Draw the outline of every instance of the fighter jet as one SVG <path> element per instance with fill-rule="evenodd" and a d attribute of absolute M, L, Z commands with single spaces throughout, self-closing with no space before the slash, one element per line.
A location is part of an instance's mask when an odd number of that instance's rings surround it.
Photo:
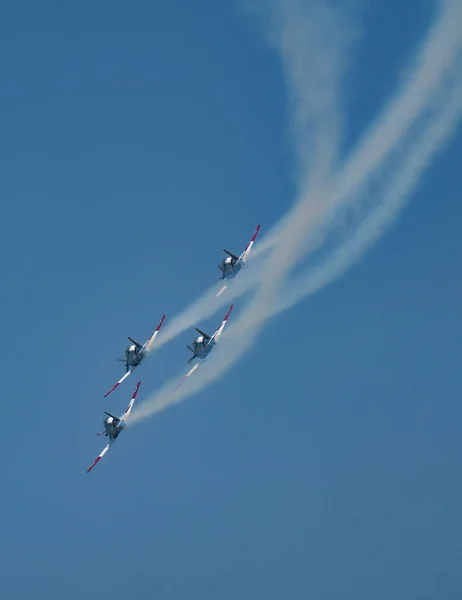
<path fill-rule="evenodd" d="M 119 418 L 105 411 L 104 412 L 109 416 L 103 421 L 104 425 L 104 431 L 97 433 L 96 436 L 103 435 L 108 436 L 109 440 L 105 447 L 95 460 L 92 465 L 88 468 L 87 473 L 89 473 L 106 453 L 126 426 L 125 420 L 128 418 L 132 410 L 139 388 L 141 382 L 139 381 L 133 394 L 129 404 L 125 412 Z"/>
<path fill-rule="evenodd" d="M 218 279 L 221 280 L 227 279 L 228 280 L 233 279 L 245 265 L 260 228 L 260 225 L 258 225 L 249 243 L 241 255 L 238 256 L 226 249 L 222 249 L 229 256 L 223 260 L 218 267 L 223 275 Z M 218 297 L 227 289 L 227 284 L 224 284 L 215 296 Z"/>
<path fill-rule="evenodd" d="M 196 358 L 205 359 L 216 344 L 223 331 L 229 316 L 233 308 L 233 304 L 231 304 L 220 326 L 212 336 L 209 335 L 197 327 L 195 330 L 201 335 L 192 342 L 192 347 L 188 345 L 187 348 L 194 354 L 187 362 L 191 362 Z"/>
<path fill-rule="evenodd" d="M 122 378 L 103 396 L 106 397 L 120 385 L 136 368 L 145 358 L 152 347 L 154 341 L 162 325 L 166 315 L 163 316 L 152 336 L 148 340 L 144 345 L 142 345 L 132 337 L 128 336 L 128 338 L 132 343 L 132 345 L 128 346 L 125 351 L 125 359 L 116 359 L 122 362 L 125 362 L 126 372 Z"/>
<path fill-rule="evenodd" d="M 195 339 L 191 346 L 186 347 L 193 352 L 193 356 L 186 362 L 191 363 L 196 358 L 204 360 L 215 346 L 225 327 L 229 316 L 233 308 L 233 304 L 231 304 L 218 330 L 211 336 L 210 336 L 200 329 L 196 328 L 196 331 L 201 335 Z M 172 389 L 175 390 L 183 384 L 198 368 L 201 363 L 199 360 L 193 366 L 178 384 Z"/>
<path fill-rule="evenodd" d="M 226 249 L 222 249 L 229 256 L 224 259 L 218 267 L 222 273 L 221 279 L 230 279 L 234 278 L 245 264 L 259 231 L 260 225 L 258 225 L 249 243 L 241 255 L 238 256 Z"/>

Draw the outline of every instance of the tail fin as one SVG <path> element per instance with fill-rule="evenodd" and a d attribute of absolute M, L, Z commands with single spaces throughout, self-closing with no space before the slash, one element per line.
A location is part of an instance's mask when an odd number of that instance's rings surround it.
<path fill-rule="evenodd" d="M 223 251 L 235 260 L 239 260 L 239 256 L 231 252 L 224 248 L 223 247 Z"/>
<path fill-rule="evenodd" d="M 120 417 L 118 417 L 106 411 L 103 412 L 114 419 L 114 420 L 119 421 L 120 421 Z"/>
<path fill-rule="evenodd" d="M 143 348 L 142 344 L 141 344 L 133 338 L 129 336 L 127 336 L 129 340 L 130 341 L 137 346 L 138 349 L 142 349 Z"/>
<path fill-rule="evenodd" d="M 206 333 L 200 329 L 199 328 L 195 328 L 196 331 L 205 338 L 209 340 L 211 339 L 211 336 Z"/>

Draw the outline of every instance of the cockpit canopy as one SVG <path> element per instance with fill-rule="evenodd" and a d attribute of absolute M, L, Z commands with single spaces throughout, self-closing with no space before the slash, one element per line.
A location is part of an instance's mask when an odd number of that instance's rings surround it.
<path fill-rule="evenodd" d="M 131 345 L 127 348 L 127 352 L 131 352 L 129 353 L 135 352 L 136 354 L 137 349 L 136 345 Z"/>
<path fill-rule="evenodd" d="M 224 261 L 224 264 L 229 265 L 231 266 L 232 264 L 232 259 L 231 257 L 227 257 Z"/>
<path fill-rule="evenodd" d="M 196 338 L 195 343 L 196 344 L 203 344 L 204 340 L 204 337 L 202 336 L 200 336 Z"/>

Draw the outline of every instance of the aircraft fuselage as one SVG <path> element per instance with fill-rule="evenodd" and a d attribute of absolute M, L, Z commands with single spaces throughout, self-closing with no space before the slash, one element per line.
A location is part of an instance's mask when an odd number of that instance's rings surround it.
<path fill-rule="evenodd" d="M 242 261 L 237 261 L 231 257 L 226 257 L 221 263 L 220 267 L 223 274 L 223 278 L 228 279 L 232 279 L 238 274 L 241 269 L 243 265 Z"/>
<path fill-rule="evenodd" d="M 114 417 L 108 417 L 103 421 L 106 434 L 111 440 L 115 440 L 118 436 L 123 428 L 123 424 L 120 426 L 119 421 L 114 422 Z M 116 425 L 119 424 L 119 426 Z"/>
<path fill-rule="evenodd" d="M 126 348 L 125 355 L 126 363 L 129 367 L 133 367 L 138 366 L 145 356 L 145 352 L 140 352 L 136 345 L 131 345 Z"/>
<path fill-rule="evenodd" d="M 215 341 L 210 341 L 207 345 L 207 340 L 203 336 L 199 336 L 199 337 L 195 339 L 192 345 L 196 357 L 202 359 L 206 358 L 212 349 L 215 345 Z"/>

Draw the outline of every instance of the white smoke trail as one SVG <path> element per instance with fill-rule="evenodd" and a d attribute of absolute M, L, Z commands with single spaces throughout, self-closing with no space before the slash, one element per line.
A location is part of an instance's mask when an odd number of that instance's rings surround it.
<path fill-rule="evenodd" d="M 299 277 L 292 287 L 286 291 L 279 305 L 279 312 L 292 307 L 305 297 L 316 292 L 340 276 L 365 253 L 368 248 L 381 236 L 400 211 L 434 156 L 455 132 L 455 127 L 462 117 L 462 84 L 458 83 L 448 94 L 449 98 L 444 105 L 439 106 L 439 111 L 425 132 L 408 147 L 409 156 L 407 161 L 387 185 L 378 205 L 360 225 L 354 235 L 315 269 Z"/>
<path fill-rule="evenodd" d="M 339 194 L 318 194 L 315 203 L 307 193 L 298 205 L 256 245 L 250 257 L 250 264 L 259 256 L 279 246 L 282 235 L 287 234 L 292 224 L 299 222 L 299 215 L 304 213 L 307 203 L 317 204 L 317 209 L 313 209 L 299 252 L 311 252 L 319 247 L 330 231 L 339 209 L 348 204 L 351 197 L 357 201 L 357 195 L 345 194 L 345 187 L 356 193 L 358 186 L 365 186 L 377 167 L 382 165 L 384 160 L 431 101 L 445 70 L 450 67 L 460 42 L 461 6 L 456 2 L 445 2 L 440 18 L 434 25 L 418 56 L 415 67 L 410 75 L 413 80 L 412 85 L 406 80 L 406 86 L 393 100 L 375 128 L 371 129 L 345 166 L 342 176 L 344 183 L 338 186 Z M 337 23 L 331 38 L 337 40 L 338 48 L 326 53 L 321 40 L 327 36 L 322 27 L 316 27 L 319 20 L 328 28 L 328 17 L 335 13 L 320 11 L 321 3 L 315 3 L 313 19 L 299 1 L 281 5 L 275 19 L 279 25 L 279 38 L 273 27 L 273 42 L 279 45 L 288 79 L 295 90 L 292 105 L 301 104 L 300 110 L 294 109 L 294 121 L 301 132 L 299 146 L 300 157 L 307 156 L 312 161 L 312 150 L 303 151 L 304 146 L 316 147 L 311 142 L 315 132 L 309 126 L 309 116 L 321 115 L 311 120 L 326 124 L 325 129 L 331 133 L 324 137 L 323 144 L 334 153 L 336 133 L 330 123 L 325 106 L 331 106 L 332 122 L 338 122 L 332 100 L 326 90 L 335 88 L 334 78 L 327 77 L 329 63 L 322 63 L 322 74 L 313 79 L 313 61 L 307 61 L 308 68 L 302 60 L 307 56 L 329 58 L 330 62 L 341 63 L 345 48 L 357 34 L 358 26 L 342 14 L 341 23 Z M 224 306 L 258 285 L 260 278 L 259 272 L 252 268 L 251 275 L 242 273 L 219 299 L 215 299 L 216 285 L 171 321 L 167 322 L 154 350 L 159 348 L 196 323 L 211 316 Z M 344 35 L 338 39 L 340 30 Z"/>
<path fill-rule="evenodd" d="M 431 29 L 428 36 L 417 55 L 414 66 L 409 68 L 401 89 L 390 102 L 384 113 L 380 115 L 375 125 L 370 128 L 349 159 L 333 178 L 336 190 L 324 190 L 324 204 L 319 218 L 322 223 L 311 221 L 309 235 L 305 235 L 300 246 L 300 254 L 312 251 L 319 246 L 329 233 L 338 214 L 351 204 L 356 203 L 362 199 L 358 194 L 376 174 L 377 170 L 384 167 L 391 152 L 396 151 L 398 145 L 406 141 L 406 136 L 413 125 L 434 103 L 447 72 L 454 68 L 455 63 L 458 59 L 461 45 L 462 17 L 462 4 L 456 0 L 442 2 L 440 16 Z M 279 229 L 277 239 L 286 232 L 291 222 L 300 218 L 310 200 L 302 196 L 301 205 L 295 208 L 298 213 L 288 215 Z M 262 251 L 262 244 L 255 249 L 255 255 Z"/>
<path fill-rule="evenodd" d="M 302 148 L 307 144 L 299 144 L 300 162 L 310 160 L 313 179 L 320 181 L 331 171 L 337 153 L 340 136 L 340 108 L 337 104 L 340 97 L 339 87 L 344 69 L 344 63 L 351 37 L 350 32 L 356 29 L 351 18 L 346 17 L 340 22 L 338 14 L 322 1 L 312 3 L 317 15 L 316 23 L 306 16 L 306 8 L 299 1 L 292 1 L 287 5 L 274 2 L 274 11 L 269 15 L 272 32 L 272 43 L 279 47 L 285 59 L 284 66 L 288 79 L 294 82 L 291 88 L 295 93 L 292 99 L 293 119 L 303 131 L 303 136 L 310 140 L 309 153 Z M 221 306 L 268 279 L 268 262 L 260 252 L 260 261 L 254 248 L 251 255 L 252 268 L 241 273 L 222 297 L 215 299 L 213 290 L 207 293 L 171 323 L 170 328 L 163 333 L 162 343 L 172 340 L 180 331 L 195 324 L 200 319 L 210 315 L 211 306 L 214 313 Z M 162 406 L 171 403 L 175 397 L 183 397 L 186 389 L 192 390 L 207 376 L 203 371 L 193 382 L 188 381 L 182 388 L 172 391 L 173 382 L 168 382 L 161 390 Z M 279 274 L 283 275 L 285 262 L 282 252 L 278 251 L 276 259 L 281 265 L 280 269 L 272 269 L 271 286 L 276 292 L 279 285 Z M 269 242 L 262 244 L 267 252 L 277 240 L 271 233 L 265 237 Z M 139 418 L 147 405 L 147 401 L 132 415 L 132 422 Z M 315 60 L 321 46 L 324 62 Z M 309 68 L 301 57 L 312 57 Z M 328 35 L 334 25 L 336 33 L 331 39 Z M 292 215 L 290 226 L 296 225 L 296 215 Z M 286 226 L 285 235 L 290 233 Z M 301 231 L 298 236 L 305 234 Z M 291 10 L 287 10 L 290 3 Z"/>
<path fill-rule="evenodd" d="M 461 117 L 462 103 L 462 90 L 458 85 L 461 79 L 462 7 L 458 1 L 443 2 L 441 15 L 420 52 L 415 66 L 404 86 L 347 162 L 340 174 L 335 173 L 325 182 L 332 160 L 322 161 L 317 165 L 310 159 L 311 172 L 321 172 L 322 176 L 317 179 L 317 187 L 308 190 L 278 233 L 271 260 L 263 262 L 255 296 L 241 318 L 229 325 L 229 331 L 223 336 L 217 356 L 210 356 L 211 364 L 173 393 L 169 382 L 142 404 L 133 416 L 134 422 L 192 395 L 222 375 L 251 345 L 267 318 L 292 306 L 308 294 L 315 292 L 345 271 L 381 234 L 400 209 L 419 180 L 434 154 L 449 137 Z M 379 178 L 384 168 L 388 178 L 381 182 L 381 192 L 377 193 L 378 205 L 362 222 L 354 235 L 321 265 L 296 280 L 286 295 L 282 293 L 289 271 L 306 252 L 307 228 L 310 250 L 327 235 L 339 206 L 360 202 L 366 196 L 364 186 L 373 177 Z M 410 154 L 402 164 L 403 152 Z M 418 123 L 424 116 L 427 122 Z M 308 179 L 302 178 L 303 186 Z M 395 158 L 389 156 L 394 150 Z"/>
<path fill-rule="evenodd" d="M 303 172 L 307 172 L 306 162 L 310 163 L 311 187 L 315 181 L 322 180 L 333 167 L 340 141 L 340 126 L 339 87 L 352 40 L 357 37 L 359 29 L 357 15 L 330 6 L 322 0 L 313 0 L 308 4 L 299 0 L 289 0 L 282 2 L 271 0 L 269 12 L 266 3 L 260 5 L 260 16 L 265 18 L 270 35 L 268 40 L 280 51 L 283 61 L 283 67 L 292 95 L 290 101 L 294 134 L 297 143 L 300 165 L 305 165 Z M 226 305 L 258 286 L 260 281 L 263 256 L 278 245 L 281 232 L 285 231 L 287 224 L 296 220 L 296 215 L 290 214 L 261 239 L 261 233 L 249 258 L 250 268 L 240 273 L 238 278 L 229 284 L 225 294 L 216 299 L 216 293 L 219 286 L 215 285 L 172 320 L 167 322 L 153 349 L 154 352 L 200 321 L 210 317 Z"/>

